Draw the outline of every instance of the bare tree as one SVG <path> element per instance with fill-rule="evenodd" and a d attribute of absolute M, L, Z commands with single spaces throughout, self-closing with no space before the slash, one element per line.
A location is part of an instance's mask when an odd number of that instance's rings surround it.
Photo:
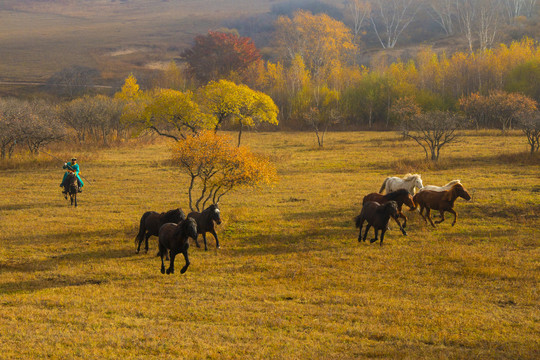
<path fill-rule="evenodd" d="M 0 158 L 5 159 L 7 154 L 9 158 L 11 158 L 18 140 L 17 125 L 18 121 L 22 118 L 22 101 L 20 100 L 10 98 L 8 99 L 0 99 Z"/>
<path fill-rule="evenodd" d="M 537 0 L 524 0 L 524 4 L 523 13 L 526 17 L 532 17 L 534 13 L 535 13 Z"/>
<path fill-rule="evenodd" d="M 535 112 L 530 115 L 525 117 L 520 120 L 520 126 L 523 132 L 526 136 L 530 147 L 530 152 L 532 155 L 535 151 L 538 152 L 540 147 L 540 112 Z"/>
<path fill-rule="evenodd" d="M 490 47 L 495 40 L 498 29 L 498 25 L 501 18 L 501 12 L 502 0 L 456 0 L 456 5 L 458 17 L 460 21 L 461 29 L 468 42 L 469 47 L 471 54 L 474 50 L 474 44 L 477 39 L 480 49 L 484 50 Z"/>
<path fill-rule="evenodd" d="M 442 147 L 457 140 L 458 136 L 457 130 L 463 127 L 464 119 L 460 116 L 450 112 L 434 111 L 415 116 L 404 125 L 408 127 L 405 135 L 418 143 L 425 151 L 426 158 L 437 162 Z"/>
<path fill-rule="evenodd" d="M 537 0 L 502 0 L 504 10 L 510 22 L 515 18 L 519 16 L 531 17 L 534 13 L 535 8 Z"/>
<path fill-rule="evenodd" d="M 95 86 L 95 79 L 99 78 L 100 74 L 97 69 L 76 65 L 63 69 L 54 74 L 48 79 L 47 84 L 49 90 L 60 96 L 64 96 L 68 98 L 73 98 L 80 96 L 93 90 Z"/>
<path fill-rule="evenodd" d="M 477 34 L 479 42 L 479 47 L 481 50 L 485 50 L 493 45 L 497 32 L 501 14 L 498 1 L 488 0 L 476 0 L 478 5 L 479 5 L 477 23 Z"/>
<path fill-rule="evenodd" d="M 353 40 L 357 39 L 360 33 L 364 20 L 370 15 L 371 11 L 371 5 L 368 1 L 356 0 L 348 0 L 346 3 L 346 8 L 352 18 L 353 22 Z"/>
<path fill-rule="evenodd" d="M 371 22 L 377 37 L 383 48 L 394 48 L 399 38 L 402 33 L 414 19 L 420 7 L 421 3 L 415 0 L 374 0 L 372 5 Z"/>
<path fill-rule="evenodd" d="M 20 125 L 20 134 L 21 140 L 25 142 L 32 155 L 37 155 L 41 147 L 55 141 L 61 140 L 65 134 L 65 129 L 59 120 L 56 112 L 51 105 L 43 101 L 34 101 L 26 104 L 24 111 L 24 116 L 21 120 Z"/>
<path fill-rule="evenodd" d="M 437 24 L 444 30 L 447 35 L 452 35 L 454 32 L 454 20 L 457 16 L 456 0 L 433 0 L 429 2 L 430 8 L 428 12 Z"/>

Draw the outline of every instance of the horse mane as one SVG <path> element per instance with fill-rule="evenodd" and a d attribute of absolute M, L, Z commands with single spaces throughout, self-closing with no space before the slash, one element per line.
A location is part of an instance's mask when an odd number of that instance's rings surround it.
<path fill-rule="evenodd" d="M 452 201 L 452 198 L 456 192 L 456 188 L 460 188 L 459 187 L 463 188 L 464 187 L 460 184 L 462 183 L 456 183 L 448 190 L 447 190 L 442 198 L 442 200 L 447 201 Z"/>
<path fill-rule="evenodd" d="M 401 196 L 405 196 L 409 195 L 409 191 L 406 189 L 399 189 L 384 196 L 388 201 L 394 200 L 399 197 Z"/>
<path fill-rule="evenodd" d="M 177 225 L 174 232 L 174 236 L 177 237 L 181 235 L 184 235 L 186 232 L 190 222 L 186 219 L 182 220 L 177 224 Z"/>
<path fill-rule="evenodd" d="M 411 174 L 410 173 L 406 174 L 403 178 L 403 180 L 408 181 L 412 180 L 413 179 L 419 179 L 420 177 L 420 175 L 418 174 Z"/>
<path fill-rule="evenodd" d="M 181 215 L 183 215 L 182 209 L 178 208 L 176 209 L 170 210 L 160 215 L 162 223 L 166 223 L 170 222 L 174 223 L 178 222 L 179 217 L 181 221 L 183 217 L 184 218 L 186 217 Z"/>
<path fill-rule="evenodd" d="M 396 212 L 397 210 L 397 202 L 392 200 L 393 201 L 389 201 L 379 206 L 376 210 L 376 212 L 381 213 L 386 213 L 389 209 L 390 208 L 394 208 Z"/>
<path fill-rule="evenodd" d="M 453 180 L 444 185 L 443 187 L 450 187 L 455 185 L 456 184 L 461 184 L 460 179 L 455 179 L 457 180 Z"/>

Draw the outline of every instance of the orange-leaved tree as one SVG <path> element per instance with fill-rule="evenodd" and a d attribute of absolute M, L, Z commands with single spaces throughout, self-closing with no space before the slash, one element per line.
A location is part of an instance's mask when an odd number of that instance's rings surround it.
<path fill-rule="evenodd" d="M 200 133 L 191 135 L 173 145 L 173 160 L 190 178 L 188 193 L 190 210 L 195 211 L 203 210 L 208 202 L 217 203 L 226 194 L 239 187 L 252 187 L 273 183 L 277 177 L 276 170 L 269 160 L 252 152 L 246 147 L 235 147 L 231 142 L 231 138 L 224 135 L 219 135 L 211 131 L 201 131 Z"/>

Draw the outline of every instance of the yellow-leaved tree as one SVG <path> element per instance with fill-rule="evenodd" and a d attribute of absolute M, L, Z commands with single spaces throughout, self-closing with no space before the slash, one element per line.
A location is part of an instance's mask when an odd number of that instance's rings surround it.
<path fill-rule="evenodd" d="M 160 135 L 171 138 L 177 141 L 181 138 L 186 138 L 186 131 L 194 133 L 202 129 L 212 129 L 215 125 L 215 118 L 201 111 L 198 104 L 193 99 L 193 93 L 189 91 L 184 92 L 168 89 L 159 89 L 152 93 L 143 113 L 146 128 L 153 130 Z"/>
<path fill-rule="evenodd" d="M 320 14 L 314 15 L 310 12 L 301 10 L 295 13 L 292 19 L 285 16 L 279 17 L 276 23 L 276 39 L 282 57 L 290 61 L 297 55 L 302 56 L 308 69 L 311 72 L 314 79 L 326 78 L 325 73 L 330 70 L 330 66 L 333 60 L 338 60 L 345 63 L 350 59 L 356 48 L 353 42 L 353 36 L 347 26 L 341 22 L 336 20 L 325 14 Z"/>
<path fill-rule="evenodd" d="M 215 204 L 224 196 L 236 188 L 243 187 L 252 187 L 274 183 L 277 178 L 276 170 L 269 160 L 252 152 L 246 147 L 235 147 L 228 136 L 217 134 L 211 131 L 202 131 L 197 134 L 190 135 L 173 145 L 173 161 L 180 167 L 181 171 L 187 174 L 190 178 L 188 192 L 190 209 L 195 212 L 205 208 L 207 203 L 211 202 Z"/>
<path fill-rule="evenodd" d="M 143 113 L 148 101 L 148 97 L 140 88 L 134 75 L 130 74 L 126 79 L 124 84 L 119 92 L 114 95 L 114 98 L 122 102 L 123 106 L 121 121 L 125 124 L 132 125 L 136 125 L 140 124 L 143 118 Z"/>
<path fill-rule="evenodd" d="M 267 123 L 277 125 L 278 108 L 269 96 L 261 92 L 253 90 L 245 85 L 239 85 L 227 80 L 222 80 L 215 82 L 213 81 L 198 90 L 197 97 L 203 111 L 213 116 L 216 132 L 226 120 L 231 123 L 240 125 L 238 140 L 238 147 L 240 144 L 242 132 L 244 126 L 252 127 L 260 123 Z"/>

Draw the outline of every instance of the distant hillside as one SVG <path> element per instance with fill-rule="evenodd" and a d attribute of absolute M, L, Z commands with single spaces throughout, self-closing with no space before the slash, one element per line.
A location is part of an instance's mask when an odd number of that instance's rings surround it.
<path fill-rule="evenodd" d="M 314 0 L 122 0 L 2 0 L 0 4 L 0 94 L 17 94 L 21 89 L 7 87 L 1 83 L 17 81 L 43 82 L 64 69 L 76 66 L 81 66 L 97 70 L 101 75 L 100 83 L 106 85 L 118 85 L 125 76 L 133 71 L 143 83 L 146 75 L 162 67 L 173 59 L 177 59 L 182 50 L 191 45 L 194 36 L 223 27 L 237 29 L 240 35 L 253 38 L 265 57 L 271 59 L 275 54 L 272 48 L 272 38 L 275 20 L 281 15 L 289 15 L 299 8 L 326 13 L 352 28 L 354 24 L 350 11 L 345 8 L 347 1 L 339 0 L 318 1 Z M 379 62 L 384 53 L 387 62 L 397 58 L 405 59 L 412 58 L 421 46 L 432 46 L 436 50 L 451 53 L 457 50 L 467 50 L 468 44 L 460 32 L 448 37 L 425 6 L 402 34 L 395 48 L 383 50 L 374 32 L 370 21 L 365 21 L 359 35 L 358 42 L 361 52 L 358 63 L 369 65 L 374 61 Z M 538 14 L 528 18 L 522 17 L 499 25 L 497 42 L 507 42 L 527 36 L 535 38 L 540 34 Z"/>

